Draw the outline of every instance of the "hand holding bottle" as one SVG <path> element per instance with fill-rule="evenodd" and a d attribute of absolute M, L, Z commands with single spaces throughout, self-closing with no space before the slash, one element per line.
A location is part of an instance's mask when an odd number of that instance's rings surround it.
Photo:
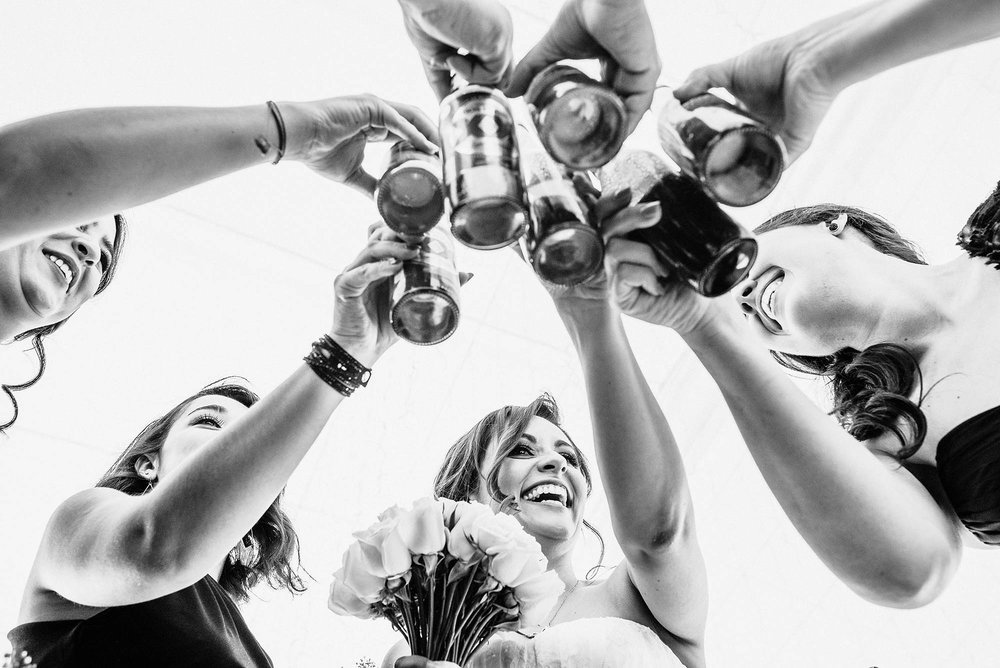
<path fill-rule="evenodd" d="M 715 87 L 725 88 L 744 104 L 750 112 L 778 134 L 784 141 L 790 164 L 808 148 L 818 127 L 840 90 L 827 77 L 823 69 L 809 57 L 797 33 L 760 44 L 737 56 L 693 71 L 682 85 L 675 90 L 676 97 L 684 102 Z"/>
<path fill-rule="evenodd" d="M 661 67 L 650 20 L 642 0 L 567 0 L 547 33 L 516 66 L 511 83 L 506 92 L 510 97 L 524 94 L 535 75 L 547 66 L 564 59 L 601 58 L 603 67 L 603 80 L 623 99 L 627 112 L 629 134 L 633 131 L 644 113 L 649 109 Z"/>
<path fill-rule="evenodd" d="M 434 122 L 416 107 L 400 103 L 385 101 L 373 95 L 366 95 L 340 97 L 309 103 L 279 103 L 287 128 L 287 146 L 286 159 L 299 161 L 326 177 L 353 187 L 371 197 L 378 181 L 362 167 L 362 161 L 367 142 L 407 139 L 422 151 L 435 152 L 438 135 Z"/>
<path fill-rule="evenodd" d="M 398 339 L 390 323 L 389 311 L 390 307 L 389 278 L 401 270 L 403 261 L 412 258 L 418 253 L 400 240 L 383 222 L 379 221 L 369 228 L 369 239 L 366 246 L 335 280 L 335 305 L 331 337 L 363 364 L 370 366 Z"/>

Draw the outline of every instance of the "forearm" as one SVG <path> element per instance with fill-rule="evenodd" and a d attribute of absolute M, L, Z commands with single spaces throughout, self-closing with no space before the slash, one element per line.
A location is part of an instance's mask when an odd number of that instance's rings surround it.
<path fill-rule="evenodd" d="M 244 107 L 216 108 L 161 107 L 89 109 L 64 112 L 15 123 L 0 130 L 0 247 L 8 247 L 73 224 L 78 224 L 156 199 L 243 168 L 272 160 L 278 145 L 277 125 L 265 104 Z M 263 153 L 256 139 L 263 137 L 273 148 Z"/>
<path fill-rule="evenodd" d="M 928 56 L 995 37 L 1000 36 L 1000 4 L 995 0 L 886 0 L 860 6 L 814 24 L 800 32 L 805 36 L 804 51 L 811 55 L 813 63 L 823 71 L 825 78 L 835 90 L 839 90 L 889 69 Z"/>
<path fill-rule="evenodd" d="M 684 337 L 718 384 L 758 468 L 786 514 L 819 557 L 847 584 L 864 597 L 883 604 L 906 606 L 922 601 L 951 575 L 956 546 L 954 530 L 931 496 L 902 470 L 891 470 L 795 387 L 765 351 L 752 343 L 747 344 L 743 324 L 724 317 L 713 327 Z"/>
<path fill-rule="evenodd" d="M 596 453 L 610 508 L 615 534 L 624 549 L 656 550 L 667 546 L 691 525 L 692 510 L 689 491 L 682 460 L 671 430 L 636 361 L 623 328 L 620 315 L 615 307 L 604 306 L 584 311 L 560 311 L 578 353 L 582 366 L 594 432 Z"/>
<path fill-rule="evenodd" d="M 302 365 L 288 379 L 200 450 L 192 455 L 148 496 L 144 513 L 149 550 L 176 578 L 200 577 L 228 552 L 257 521 L 280 493 L 291 474 L 308 451 L 344 397 L 327 385 L 307 365 Z"/>

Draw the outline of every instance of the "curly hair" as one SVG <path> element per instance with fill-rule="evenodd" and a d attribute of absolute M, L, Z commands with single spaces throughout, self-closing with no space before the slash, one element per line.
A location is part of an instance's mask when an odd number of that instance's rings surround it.
<path fill-rule="evenodd" d="M 828 356 L 804 356 L 772 350 L 771 354 L 783 367 L 806 374 L 828 377 L 834 405 L 831 414 L 836 416 L 843 427 L 858 440 L 867 440 L 887 432 L 893 434 L 902 445 L 896 456 L 905 460 L 917 451 L 925 438 L 927 429 L 926 417 L 918 404 L 908 398 L 914 387 L 919 386 L 922 397 L 922 378 L 917 360 L 909 350 L 895 343 L 886 342 L 873 345 L 861 350 L 845 347 Z M 758 234 L 786 226 L 824 223 L 846 214 L 848 224 L 865 235 L 878 252 L 915 264 L 926 264 L 918 248 L 881 217 L 854 207 L 832 204 L 821 204 L 785 211 L 769 219 L 753 231 Z"/>
<path fill-rule="evenodd" d="M 43 339 L 63 326 L 68 320 L 70 316 L 59 322 L 29 330 L 14 337 L 14 342 L 30 340 L 32 349 L 38 360 L 38 370 L 35 376 L 26 382 L 18 384 L 0 384 L 0 391 L 7 396 L 12 406 L 12 416 L 8 421 L 0 425 L 0 434 L 15 423 L 19 414 L 19 406 L 13 392 L 24 390 L 36 384 L 42 377 L 46 369 L 46 357 Z M 104 271 L 95 294 L 100 294 L 109 286 L 115 274 L 125 239 L 127 225 L 123 215 L 116 214 L 114 218 L 116 230 L 115 238 L 108 267 Z"/>
<path fill-rule="evenodd" d="M 301 562 L 298 538 L 290 519 L 280 506 L 283 491 L 242 540 L 243 551 L 247 556 L 239 560 L 226 559 L 219 583 L 236 601 L 246 602 L 253 587 L 265 580 L 272 589 L 285 589 L 294 594 L 304 592 L 306 587 L 298 573 L 301 568 Z M 139 475 L 135 465 L 143 458 L 159 453 L 170 430 L 191 402 L 202 396 L 219 396 L 228 398 L 250 407 L 260 400 L 258 396 L 244 385 L 224 379 L 206 387 L 184 400 L 164 415 L 149 423 L 135 438 L 97 483 L 94 487 L 108 487 L 137 497 L 151 490 L 149 481 Z"/>

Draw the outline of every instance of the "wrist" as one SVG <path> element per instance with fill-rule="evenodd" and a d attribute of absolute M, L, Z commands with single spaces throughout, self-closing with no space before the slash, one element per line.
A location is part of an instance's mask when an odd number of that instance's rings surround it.
<path fill-rule="evenodd" d="M 284 120 L 286 137 L 286 145 L 284 159 L 292 161 L 303 161 L 311 154 L 316 135 L 315 130 L 316 124 L 315 119 L 307 104 L 295 102 L 278 102 Z"/>
<path fill-rule="evenodd" d="M 863 5 L 817 22 L 791 35 L 795 43 L 791 50 L 789 68 L 815 81 L 822 92 L 836 95 L 848 87 L 870 76 L 875 72 L 865 72 L 864 64 L 867 59 L 865 52 L 864 36 L 868 32 L 865 24 L 871 5 Z"/>
<path fill-rule="evenodd" d="M 361 364 L 370 368 L 378 361 L 384 351 L 380 351 L 374 346 L 361 342 L 354 338 L 333 332 L 329 332 L 329 337 L 347 353 Z"/>
<path fill-rule="evenodd" d="M 713 300 L 698 321 L 690 328 L 684 331 L 676 330 L 689 347 L 696 352 L 707 349 L 717 348 L 723 340 L 727 341 L 746 337 L 748 333 L 745 324 L 739 321 L 743 316 L 733 309 L 729 309 Z"/>

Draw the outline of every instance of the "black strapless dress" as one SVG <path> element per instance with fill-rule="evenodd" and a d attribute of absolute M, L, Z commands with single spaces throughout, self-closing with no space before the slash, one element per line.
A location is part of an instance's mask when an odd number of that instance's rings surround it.
<path fill-rule="evenodd" d="M 981 413 L 957 425 L 942 438 L 937 447 L 937 467 L 942 486 L 963 524 L 985 544 L 1000 545 L 1000 405 Z M 958 236 L 958 244 L 972 257 L 984 257 L 988 264 L 1000 271 L 1000 183 L 992 194 L 974 211 Z"/>
<path fill-rule="evenodd" d="M 138 604 L 109 608 L 88 619 L 29 623 L 14 627 L 7 636 L 16 653 L 26 650 L 40 668 L 273 668 L 272 662 L 254 637 L 233 600 L 213 578 L 207 576 L 194 585 L 160 598 Z"/>

